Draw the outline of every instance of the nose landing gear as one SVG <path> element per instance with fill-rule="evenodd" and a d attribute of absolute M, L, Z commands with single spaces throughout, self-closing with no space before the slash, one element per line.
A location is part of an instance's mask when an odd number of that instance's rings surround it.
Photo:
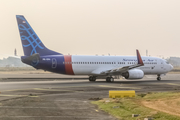
<path fill-rule="evenodd" d="M 159 82 L 161 79 L 160 75 L 156 75 L 158 76 L 157 79 Z"/>

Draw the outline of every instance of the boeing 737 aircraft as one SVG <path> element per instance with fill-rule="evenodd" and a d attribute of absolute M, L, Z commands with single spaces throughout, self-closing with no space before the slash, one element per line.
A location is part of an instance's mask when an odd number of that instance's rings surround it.
<path fill-rule="evenodd" d="M 93 56 L 71 55 L 64 55 L 60 53 L 50 50 L 47 48 L 45 46 L 39 38 L 25 18 L 21 15 L 18 15 L 16 16 L 21 39 L 24 53 L 24 56 L 21 57 L 22 62 L 31 66 L 32 66 L 37 69 L 42 69 L 46 71 L 50 71 L 55 73 L 71 75 L 88 75 L 89 77 L 89 81 L 96 81 L 97 78 L 106 78 L 107 83 L 108 82 L 113 82 L 114 80 L 113 76 L 121 75 L 127 79 L 141 79 L 146 75 L 157 75 L 157 80 L 161 80 L 161 75 L 165 74 L 173 69 L 173 66 L 166 61 L 166 60 L 155 57 L 141 57 L 138 50 L 137 51 L 137 56 Z"/>

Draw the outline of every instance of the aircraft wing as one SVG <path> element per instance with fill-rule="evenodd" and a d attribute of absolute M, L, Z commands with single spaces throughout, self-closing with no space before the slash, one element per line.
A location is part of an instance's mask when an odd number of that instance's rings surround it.
<path fill-rule="evenodd" d="M 142 66 L 144 66 L 144 64 L 140 55 L 139 51 L 137 50 L 136 49 L 137 55 L 137 57 L 138 63 L 133 65 L 123 67 L 109 70 L 103 71 L 99 74 L 104 75 L 118 75 L 127 71 L 131 69 L 136 68 Z"/>

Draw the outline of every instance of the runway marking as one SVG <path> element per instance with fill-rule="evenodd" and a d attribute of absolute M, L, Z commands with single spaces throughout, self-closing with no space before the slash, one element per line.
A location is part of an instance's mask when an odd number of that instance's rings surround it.
<path fill-rule="evenodd" d="M 52 90 L 51 89 L 41 89 L 41 88 L 37 88 L 33 90 L 42 90 L 42 91 L 68 91 L 68 92 L 84 92 L 84 91 L 79 91 L 78 90 L 76 91 L 76 90 L 55 90 L 55 89 L 58 89 L 58 88 L 53 88 Z M 53 89 L 54 89 L 54 90 Z"/>
<path fill-rule="evenodd" d="M 0 96 L 7 96 L 7 97 L 20 96 L 20 97 L 29 96 L 27 95 L 10 95 L 4 94 L 0 94 Z"/>
<path fill-rule="evenodd" d="M 13 91 L 26 90 L 30 90 L 35 88 L 29 88 L 27 89 L 18 89 L 6 90 L 2 90 L 3 92 L 8 91 Z M 1 91 L 1 93 L 2 93 L 2 92 Z"/>
<path fill-rule="evenodd" d="M 39 88 L 29 88 L 27 89 L 18 89 L 6 90 L 2 90 L 1 93 L 3 92 L 16 91 L 29 90 L 49 90 L 53 91 L 53 90 L 49 89 Z M 68 90 L 60 90 L 63 91 L 70 91 Z M 52 89 L 56 89 L 58 88 L 54 88 Z M 59 90 L 55 90 L 54 91 L 58 91 Z M 62 87 L 57 87 L 60 88 Z"/>
<path fill-rule="evenodd" d="M 98 85 L 101 87 L 105 87 L 118 88 L 129 88 L 136 89 L 140 89 L 142 88 L 134 87 L 122 87 L 112 86 L 102 85 Z"/>
<path fill-rule="evenodd" d="M 170 83 L 165 83 L 171 85 L 180 86 L 180 84 Z"/>
<path fill-rule="evenodd" d="M 43 90 L 48 91 L 73 91 L 71 90 L 54 90 L 58 88 L 48 89 L 38 88 L 34 88 L 34 90 L 41 90 L 45 91 Z"/>

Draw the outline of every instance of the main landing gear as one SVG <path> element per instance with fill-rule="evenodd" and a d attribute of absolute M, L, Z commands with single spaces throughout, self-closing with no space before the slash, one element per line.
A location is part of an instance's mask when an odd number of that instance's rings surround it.
<path fill-rule="evenodd" d="M 96 77 L 94 76 L 90 76 L 89 79 L 89 81 L 94 82 L 96 81 Z M 106 80 L 108 82 L 114 82 L 114 78 L 112 77 L 107 77 Z"/>
<path fill-rule="evenodd" d="M 96 77 L 94 76 L 90 76 L 89 79 L 89 81 L 96 81 Z"/>
<path fill-rule="evenodd" d="M 114 78 L 112 77 L 107 77 L 106 80 L 108 82 L 114 82 Z"/>
<path fill-rule="evenodd" d="M 158 76 L 157 79 L 159 82 L 161 79 L 160 75 L 156 75 Z"/>

